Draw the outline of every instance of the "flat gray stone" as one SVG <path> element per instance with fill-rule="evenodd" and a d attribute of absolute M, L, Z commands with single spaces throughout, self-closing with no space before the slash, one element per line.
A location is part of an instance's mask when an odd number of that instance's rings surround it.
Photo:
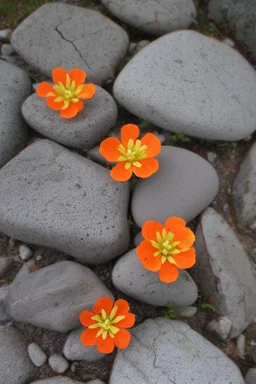
<path fill-rule="evenodd" d="M 196 301 L 198 293 L 196 285 L 188 273 L 184 270 L 180 270 L 178 279 L 169 285 L 159 280 L 158 273 L 149 271 L 145 269 L 137 257 L 135 248 L 133 249 L 119 259 L 115 265 L 112 274 L 112 282 L 117 289 L 129 296 L 133 297 L 134 299 L 148 303 L 152 305 L 165 306 L 170 302 L 172 303 L 174 307 L 182 307 L 193 304 Z"/>
<path fill-rule="evenodd" d="M 70 333 L 67 338 L 63 349 L 63 353 L 65 357 L 69 360 L 73 361 L 78 360 L 92 361 L 96 361 L 106 356 L 106 355 L 101 353 L 97 351 L 96 346 L 87 347 L 87 346 L 82 345 L 81 341 L 80 340 L 80 336 L 84 328 L 78 328 Z"/>
<path fill-rule="evenodd" d="M 6 326 L 0 326 L 0 384 L 25 384 L 30 377 L 34 374 L 34 369 L 33 365 L 30 361 L 27 352 L 27 341 L 25 337 L 17 330 L 13 328 Z"/>
<path fill-rule="evenodd" d="M 47 137 L 69 147 L 80 149 L 91 149 L 97 142 L 101 141 L 115 124 L 118 113 L 117 106 L 111 95 L 102 88 L 98 86 L 95 96 L 90 100 L 84 102 L 84 108 L 74 119 L 64 119 L 60 117 L 59 112 L 49 109 L 46 104 L 44 99 L 41 98 L 35 93 L 28 98 L 22 106 L 22 114 L 27 123 L 38 132 Z"/>
<path fill-rule="evenodd" d="M 247 154 L 241 165 L 237 176 L 234 185 L 234 196 L 235 208 L 237 216 L 239 226 L 250 226 L 251 228 L 256 230 L 256 141 Z"/>
<path fill-rule="evenodd" d="M 244 384 L 244 381 L 238 368 L 224 353 L 183 322 L 160 318 L 147 320 L 135 328 L 131 331 L 132 335 L 131 342 L 128 348 L 123 350 L 119 350 L 113 366 L 110 379 L 108 384 L 154 384 L 158 383 L 165 384 L 190 384 L 194 383 L 211 384 Z"/>
<path fill-rule="evenodd" d="M 217 313 L 226 317 L 232 322 L 232 325 L 229 337 L 233 338 L 239 335 L 252 321 L 256 313 L 256 277 L 255 272 L 244 249 L 232 229 L 224 219 L 216 212 L 212 208 L 208 208 L 201 217 L 196 233 L 196 242 L 195 246 L 197 255 L 197 259 L 195 267 L 195 277 L 199 284 L 200 290 L 205 297 L 211 297 L 217 309 Z"/>
<path fill-rule="evenodd" d="M 48 140 L 39 140 L 29 146 L 3 168 L 0 172 L 0 231 L 11 237 L 25 242 L 57 249 L 74 257 L 82 262 L 96 264 L 106 262 L 127 250 L 129 243 L 129 233 L 127 215 L 129 188 L 129 183 L 117 183 L 110 176 L 108 170 L 101 166 Z"/>
<path fill-rule="evenodd" d="M 2 55 L 12 55 L 14 54 L 14 50 L 12 45 L 10 44 L 2 44 L 1 51 Z"/>
<path fill-rule="evenodd" d="M 56 376 L 50 378 L 39 380 L 31 382 L 31 384 L 85 384 L 79 381 L 74 380 L 67 377 L 61 376 Z M 92 382 L 90 382 L 86 384 L 90 384 Z"/>
<path fill-rule="evenodd" d="M 256 78 L 254 69 L 237 51 L 214 39 L 193 31 L 184 30 L 171 33 L 156 40 L 147 46 L 132 59 L 124 68 L 118 76 L 114 84 L 114 95 L 119 104 L 135 115 L 171 132 L 181 132 L 187 135 L 205 139 L 231 141 L 244 139 L 256 130 Z"/>
<path fill-rule="evenodd" d="M 30 273 L 25 265 L 15 278 L 8 291 L 7 298 L 7 312 L 15 320 L 31 324 L 60 332 L 66 332 L 72 329 L 76 328 L 80 325 L 79 314 L 84 310 L 91 310 L 97 299 L 101 296 L 113 297 L 110 291 L 104 285 L 98 277 L 88 268 L 77 263 L 69 261 L 62 261 Z"/>
<path fill-rule="evenodd" d="M 245 383 L 248 384 L 255 384 L 256 382 L 256 368 L 250 368 L 247 373 L 245 379 Z"/>
<path fill-rule="evenodd" d="M 163 146 L 161 152 L 158 157 L 159 163 L 159 170 L 149 178 L 144 180 L 140 179 L 136 184 L 132 199 L 132 214 L 135 221 L 141 228 L 146 220 L 152 220 L 164 223 L 167 218 L 171 216 L 177 216 L 182 217 L 187 223 L 194 218 L 208 206 L 216 196 L 219 185 L 218 176 L 214 168 L 204 159 L 193 152 L 180 148 L 168 146 Z"/>
<path fill-rule="evenodd" d="M 11 159 L 20 151 L 24 148 L 27 140 L 27 127 L 25 122 L 22 117 L 20 110 L 22 104 L 31 91 L 31 83 L 28 74 L 23 70 L 15 66 L 4 61 L 0 60 L 0 71 L 1 75 L 0 80 L 0 168 Z"/>
<path fill-rule="evenodd" d="M 89 80 L 100 85 L 114 76 L 115 70 L 125 54 L 129 45 L 129 39 L 127 34 L 122 28 L 100 13 L 90 9 L 59 3 L 45 4 L 29 16 L 17 27 L 13 33 L 11 38 L 13 46 L 16 52 L 36 70 L 50 77 L 52 69 L 61 66 L 68 70 L 75 68 L 79 68 L 86 71 Z"/>
<path fill-rule="evenodd" d="M 112 13 L 118 18 L 129 25 L 130 25 L 143 31 L 155 35 L 160 35 L 177 30 L 188 28 L 195 19 L 196 15 L 196 9 L 193 0 L 143 0 L 145 1 L 137 0 L 100 0 L 108 9 Z"/>

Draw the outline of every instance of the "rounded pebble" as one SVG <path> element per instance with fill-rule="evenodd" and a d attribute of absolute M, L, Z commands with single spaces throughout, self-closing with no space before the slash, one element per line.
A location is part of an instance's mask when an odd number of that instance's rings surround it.
<path fill-rule="evenodd" d="M 29 344 L 28 349 L 28 353 L 31 360 L 35 366 L 39 367 L 45 364 L 47 360 L 47 356 L 44 351 L 43 351 L 39 345 L 33 342 L 34 343 Z"/>
<path fill-rule="evenodd" d="M 32 257 L 33 253 L 31 250 L 31 249 L 24 245 L 20 245 L 22 246 L 19 246 L 19 255 L 22 260 L 25 261 Z"/>
<path fill-rule="evenodd" d="M 54 354 L 50 356 L 49 360 L 49 364 L 53 371 L 57 373 L 63 373 L 68 369 L 69 365 L 66 359 L 62 356 L 57 354 Z"/>
<path fill-rule="evenodd" d="M 191 306 L 189 306 L 181 310 L 179 314 L 180 314 L 181 317 L 186 318 L 190 318 L 194 316 L 197 312 L 197 307 Z"/>

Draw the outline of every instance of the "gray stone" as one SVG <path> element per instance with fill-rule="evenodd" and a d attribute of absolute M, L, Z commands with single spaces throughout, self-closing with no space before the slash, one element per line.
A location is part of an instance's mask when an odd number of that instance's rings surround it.
<path fill-rule="evenodd" d="M 31 360 L 35 366 L 39 367 L 45 364 L 47 360 L 47 356 L 44 351 L 43 351 L 39 345 L 33 342 L 34 343 L 29 344 L 28 349 L 28 354 Z"/>
<path fill-rule="evenodd" d="M 114 84 L 114 95 L 119 104 L 135 115 L 171 132 L 181 132 L 186 135 L 212 140 L 218 140 L 233 141 L 242 139 L 253 133 L 256 128 L 256 78 L 254 69 L 237 51 L 218 41 L 193 31 L 184 30 L 168 34 L 154 41 L 137 54 L 124 68 L 118 76 Z"/>
<path fill-rule="evenodd" d="M 33 253 L 31 249 L 24 245 L 20 245 L 19 248 L 19 255 L 22 260 L 25 261 L 32 257 L 33 255 Z"/>
<path fill-rule="evenodd" d="M 255 384 L 256 382 L 256 368 L 250 368 L 247 373 L 245 379 L 245 383 L 248 384 Z"/>
<path fill-rule="evenodd" d="M 227 340 L 232 326 L 232 322 L 226 317 L 222 316 L 217 319 L 214 319 L 209 322 L 206 327 L 206 330 L 214 335 L 214 336 L 223 341 Z"/>
<path fill-rule="evenodd" d="M 253 229 L 256 229 L 256 141 L 247 154 L 245 158 L 242 163 L 234 184 L 234 194 L 235 210 L 237 215 L 238 221 L 239 226 L 249 226 Z"/>
<path fill-rule="evenodd" d="M 112 281 L 115 287 L 122 292 L 138 300 L 151 304 L 151 305 L 164 306 L 171 302 L 174 307 L 183 307 L 194 303 L 197 298 L 197 288 L 194 282 L 188 273 L 184 270 L 180 270 L 178 279 L 170 285 L 160 281 L 158 273 L 149 271 L 145 269 L 139 260 L 135 249 L 130 251 L 119 259 L 115 265 L 112 274 Z"/>
<path fill-rule="evenodd" d="M 192 152 L 181 148 L 164 146 L 158 158 L 159 162 L 159 169 L 154 175 L 147 179 L 140 179 L 136 184 L 132 199 L 132 214 L 135 221 L 141 228 L 146 220 L 153 220 L 164 223 L 167 218 L 171 216 L 177 216 L 181 217 L 187 222 L 192 220 L 210 204 L 215 197 L 217 193 L 219 185 L 218 176 L 214 168 L 206 161 L 203 158 Z"/>
<path fill-rule="evenodd" d="M 242 334 L 238 336 L 236 343 L 237 348 L 237 352 L 238 356 L 242 359 L 245 359 L 245 335 Z"/>
<path fill-rule="evenodd" d="M 0 324 L 6 324 L 10 319 L 11 321 L 11 317 L 7 314 L 6 309 L 6 300 L 8 292 L 9 286 L 2 286 L 0 289 Z"/>
<path fill-rule="evenodd" d="M 256 30 L 255 26 L 256 4 L 255 0 L 211 0 L 209 7 L 209 17 L 214 20 L 218 22 L 227 21 L 230 27 L 235 34 L 237 39 L 244 42 L 252 53 L 256 59 Z"/>
<path fill-rule="evenodd" d="M 14 54 L 14 50 L 12 45 L 10 44 L 3 44 L 1 48 L 1 51 L 2 55 L 10 55 Z"/>
<path fill-rule="evenodd" d="M 27 341 L 25 337 L 17 330 L 13 328 L 6 326 L 0 326 L 0 346 L 1 344 L 0 353 L 0 384 L 23 384 L 27 383 L 27 380 L 32 376 L 34 372 L 34 368 L 28 357 L 27 352 Z"/>
<path fill-rule="evenodd" d="M 177 30 L 188 28 L 195 19 L 196 15 L 196 9 L 193 0 L 147 0 L 143 1 L 139 0 L 100 0 L 109 10 L 112 13 L 118 18 L 129 25 L 130 25 L 143 31 L 155 35 L 160 35 Z"/>
<path fill-rule="evenodd" d="M 22 103 L 29 94 L 31 90 L 31 86 L 29 78 L 26 72 L 19 68 L 4 61 L 0 60 L 0 71 L 1 75 L 0 82 L 0 168 L 11 159 L 20 151 L 24 148 L 27 140 L 27 128 L 26 124 L 23 120 L 20 110 Z"/>
<path fill-rule="evenodd" d="M 0 276 L 3 276 L 5 273 L 11 266 L 13 262 L 13 258 L 12 257 L 8 257 L 0 256 Z"/>
<path fill-rule="evenodd" d="M 129 54 L 133 56 L 136 54 L 148 45 L 151 42 L 148 40 L 142 40 L 136 43 L 131 43 L 129 49 Z"/>
<path fill-rule="evenodd" d="M 147 320 L 131 331 L 132 335 L 131 342 L 128 348 L 124 350 L 119 350 L 113 366 L 110 379 L 108 384 L 153 384 L 157 383 L 166 384 L 189 384 L 193 383 L 212 384 L 245 384 L 242 376 L 237 366 L 221 351 L 183 322 L 160 318 Z"/>
<path fill-rule="evenodd" d="M 204 297 L 211 297 L 217 309 L 217 313 L 231 319 L 232 326 L 229 337 L 233 338 L 240 334 L 252 321 L 256 313 L 255 300 L 256 302 L 256 282 L 255 273 L 247 255 L 232 229 L 224 219 L 216 212 L 212 208 L 208 208 L 201 217 L 196 233 L 196 242 L 195 246 L 197 255 L 196 265 L 193 269 L 199 284 Z"/>
<path fill-rule="evenodd" d="M 236 47 L 235 46 L 235 45 L 234 41 L 228 38 L 224 38 L 226 39 L 222 40 L 222 42 L 232 48 Z"/>
<path fill-rule="evenodd" d="M 54 355 L 51 355 L 48 362 L 49 362 L 49 366 L 51 367 L 54 372 L 59 373 L 63 373 L 68 369 L 69 365 L 69 364 L 66 359 L 62 356 L 57 354 L 52 354 Z"/>
<path fill-rule="evenodd" d="M 136 248 L 144 239 L 140 231 L 135 237 L 134 240 L 134 244 Z"/>
<path fill-rule="evenodd" d="M 79 381 L 79 382 L 70 378 L 62 376 L 56 376 L 54 377 L 53 377 L 36 381 L 34 381 L 30 384 L 85 384 L 83 383 Z M 86 384 L 90 384 L 91 382 L 87 383 Z"/>
<path fill-rule="evenodd" d="M 110 94 L 106 92 L 103 88 L 97 86 L 97 90 L 95 96 L 91 100 L 85 101 L 85 108 L 73 119 L 64 119 L 60 117 L 59 112 L 48 108 L 44 100 L 35 94 L 31 95 L 24 103 L 22 107 L 22 113 L 24 118 L 29 125 L 41 134 L 66 146 L 79 149 L 88 149 L 93 147 L 97 142 L 101 141 L 108 132 L 115 124 L 118 112 L 116 103 Z"/>
<path fill-rule="evenodd" d="M 189 306 L 183 309 L 179 312 L 179 315 L 184 318 L 192 318 L 197 312 L 197 307 L 191 306 Z"/>
<path fill-rule="evenodd" d="M 98 298 L 101 296 L 113 297 L 111 293 L 104 285 L 98 277 L 88 268 L 77 263 L 69 261 L 62 261 L 30 273 L 27 265 L 18 273 L 9 289 L 7 297 L 7 312 L 15 320 L 61 332 L 66 332 L 72 329 L 76 328 L 80 325 L 79 316 L 80 312 L 84 310 L 91 310 Z"/>
<path fill-rule="evenodd" d="M 0 41 L 6 43 L 10 41 L 11 29 L 2 29 L 4 30 L 0 30 Z"/>
<path fill-rule="evenodd" d="M 71 361 L 78 360 L 92 361 L 96 361 L 104 357 L 105 357 L 105 355 L 97 351 L 96 346 L 87 347 L 81 344 L 80 337 L 81 333 L 84 329 L 85 328 L 80 328 L 73 331 L 69 334 L 67 338 L 63 349 L 63 353 L 66 358 Z"/>
<path fill-rule="evenodd" d="M 127 212 L 129 189 L 129 183 L 118 183 L 111 179 L 108 170 L 101 166 L 48 140 L 38 140 L 29 146 L 3 168 L 0 173 L 0 231 L 23 242 L 54 248 L 73 256 L 82 262 L 96 264 L 105 262 L 126 251 L 129 244 L 129 233 L 127 217 Z"/>
<path fill-rule="evenodd" d="M 53 3 L 44 5 L 34 12 L 17 27 L 13 33 L 11 38 L 15 51 L 36 70 L 50 77 L 52 69 L 61 66 L 68 70 L 75 68 L 79 68 L 86 71 L 89 80 L 100 85 L 113 76 L 116 68 L 128 49 L 129 41 L 128 35 L 122 28 L 100 13 L 93 10 L 60 3 Z"/>

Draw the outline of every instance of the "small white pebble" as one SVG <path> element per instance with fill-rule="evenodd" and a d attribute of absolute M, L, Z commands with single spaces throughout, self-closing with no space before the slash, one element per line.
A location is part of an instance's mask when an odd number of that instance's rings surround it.
<path fill-rule="evenodd" d="M 41 261 L 43 259 L 42 255 L 37 255 L 36 257 L 36 261 Z"/>
<path fill-rule="evenodd" d="M 22 260 L 25 261 L 32 257 L 33 253 L 31 250 L 31 249 L 24 245 L 20 245 L 19 248 L 19 255 Z"/>
<path fill-rule="evenodd" d="M 76 362 L 74 362 L 72 363 L 70 368 L 73 373 L 75 373 L 77 368 L 78 363 Z"/>
<path fill-rule="evenodd" d="M 226 38 L 221 42 L 232 48 L 235 47 L 235 42 L 232 40 L 228 38 Z"/>
<path fill-rule="evenodd" d="M 44 351 L 43 351 L 39 345 L 33 342 L 34 343 L 29 344 L 28 349 L 28 354 L 32 362 L 35 366 L 39 367 L 45 364 L 47 360 L 47 356 Z"/>
<path fill-rule="evenodd" d="M 186 318 L 190 318 L 194 316 L 197 312 L 197 307 L 192 306 L 188 306 L 187 308 L 182 309 L 181 313 L 180 311 L 180 316 Z"/>
<path fill-rule="evenodd" d="M 162 134 L 155 131 L 156 132 L 153 132 L 160 141 L 162 144 L 166 139 L 166 137 Z"/>
<path fill-rule="evenodd" d="M 211 163 L 213 163 L 215 160 L 217 156 L 216 153 L 212 152 L 208 152 L 207 155 L 207 160 Z"/>
<path fill-rule="evenodd" d="M 3 29 L 5 30 L 0 30 L 0 41 L 3 42 L 8 42 L 10 41 L 11 29 Z"/>
<path fill-rule="evenodd" d="M 243 359 L 245 359 L 245 335 L 241 334 L 237 339 L 236 343 L 238 352 L 238 356 Z"/>
<path fill-rule="evenodd" d="M 49 364 L 53 371 L 57 373 L 63 373 L 68 369 L 69 365 L 66 359 L 62 356 L 57 354 L 53 354 L 49 359 Z"/>
<path fill-rule="evenodd" d="M 1 51 L 2 55 L 7 55 L 9 56 L 14 54 L 14 50 L 12 45 L 10 44 L 3 44 L 1 48 Z"/>

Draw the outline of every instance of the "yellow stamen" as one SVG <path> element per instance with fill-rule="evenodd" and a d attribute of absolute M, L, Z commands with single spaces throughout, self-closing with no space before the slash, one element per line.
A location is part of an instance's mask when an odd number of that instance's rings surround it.
<path fill-rule="evenodd" d="M 84 84 L 80 85 L 77 88 L 75 81 L 71 81 L 70 77 L 67 73 L 66 77 L 66 81 L 64 86 L 60 81 L 58 85 L 55 84 L 53 88 L 54 88 L 58 95 L 54 101 L 59 102 L 64 102 L 62 109 L 63 110 L 67 109 L 69 107 L 70 103 L 77 103 L 79 100 L 78 96 L 81 92 L 84 87 Z M 57 96 L 53 92 L 49 92 L 46 97 L 51 96 Z"/>
<path fill-rule="evenodd" d="M 156 232 L 156 242 L 155 240 L 151 240 L 151 245 L 158 250 L 154 253 L 154 257 L 156 257 L 160 256 L 161 258 L 161 263 L 163 264 L 167 261 L 171 263 L 176 265 L 175 259 L 171 256 L 173 255 L 181 253 L 179 252 L 184 252 L 188 250 L 188 248 L 180 249 L 176 248 L 180 243 L 180 241 L 173 241 L 174 237 L 175 237 L 173 233 L 171 232 L 167 232 L 165 228 L 163 228 L 162 233 L 158 232 Z"/>
<path fill-rule="evenodd" d="M 116 307 L 115 305 L 108 316 L 106 312 L 103 308 L 101 311 L 101 315 L 95 315 L 90 318 L 95 321 L 96 321 L 96 323 L 89 326 L 88 328 L 91 329 L 95 329 L 99 328 L 99 330 L 96 335 L 96 337 L 102 336 L 103 340 L 105 340 L 106 339 L 108 335 L 112 338 L 119 332 L 119 328 L 113 324 L 119 325 L 116 323 L 118 323 L 124 319 L 126 317 L 122 315 L 115 317 L 118 309 L 117 305 Z"/>
<path fill-rule="evenodd" d="M 147 158 L 147 156 L 145 152 L 147 148 L 147 146 L 145 145 L 141 145 L 141 141 L 137 139 L 135 143 L 134 144 L 134 140 L 130 139 L 129 140 L 127 144 L 127 148 L 125 148 L 123 144 L 120 144 L 118 148 L 119 151 L 122 155 L 118 158 L 118 162 L 126 162 L 125 167 L 125 169 L 129 170 L 131 166 L 134 166 L 138 168 L 142 167 L 142 165 L 139 160 L 141 160 Z"/>

